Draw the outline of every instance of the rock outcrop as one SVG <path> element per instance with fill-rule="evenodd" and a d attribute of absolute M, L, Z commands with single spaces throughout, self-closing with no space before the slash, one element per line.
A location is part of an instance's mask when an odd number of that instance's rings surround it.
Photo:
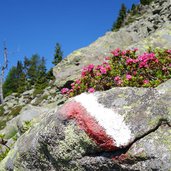
<path fill-rule="evenodd" d="M 0 171 L 55 171 L 70 171 L 74 170 L 83 171 L 138 171 L 152 171 L 156 170 L 169 171 L 171 166 L 171 79 L 155 88 L 139 88 L 131 87 L 113 88 L 107 91 L 97 92 L 91 94 L 85 93 L 70 99 L 65 102 L 67 98 L 60 93 L 59 89 L 62 87 L 69 87 L 72 82 L 80 75 L 81 68 L 89 63 L 98 64 L 102 63 L 104 57 L 109 55 L 110 51 L 116 48 L 126 49 L 133 48 L 139 48 L 140 52 L 144 52 L 147 47 L 154 47 L 171 48 L 171 0 L 156 0 L 149 6 L 143 6 L 142 16 L 135 18 L 134 22 L 116 32 L 109 32 L 87 47 L 78 50 L 72 53 L 54 68 L 54 74 L 57 80 L 57 86 L 55 84 L 45 89 L 42 94 L 33 95 L 34 89 L 23 93 L 19 98 L 17 94 L 13 94 L 5 99 L 5 104 L 0 109 L 1 118 L 0 128 L 5 128 L 0 131 L 1 136 L 0 163 Z M 11 109 L 17 109 L 14 113 Z"/>
<path fill-rule="evenodd" d="M 117 32 L 108 32 L 103 36 L 87 47 L 77 50 L 72 53 L 53 69 L 54 75 L 57 80 L 57 85 L 60 87 L 67 86 L 80 75 L 80 70 L 85 66 L 91 63 L 96 64 L 101 64 L 105 56 L 110 55 L 111 51 L 117 48 L 125 49 L 134 48 L 138 47 L 142 52 L 146 50 L 149 46 L 154 47 L 171 48 L 171 17 L 170 13 L 171 7 L 171 0 L 156 0 L 149 6 L 145 6 L 146 9 L 144 14 L 136 19 L 135 21 L 128 26 L 122 28 Z"/>
<path fill-rule="evenodd" d="M 53 111 L 40 115 L 36 124 L 18 139 L 14 147 L 9 153 L 7 157 L 1 162 L 1 167 L 5 170 L 42 170 L 58 170 L 62 171 L 77 170 L 85 170 L 94 171 L 102 170 L 106 171 L 117 170 L 157 170 L 168 171 L 171 167 L 171 148 L 170 144 L 171 140 L 171 80 L 169 80 L 155 89 L 151 88 L 130 88 L 132 87 L 116 88 L 102 92 L 97 92 L 93 94 L 82 94 L 69 100 L 55 112 Z"/>

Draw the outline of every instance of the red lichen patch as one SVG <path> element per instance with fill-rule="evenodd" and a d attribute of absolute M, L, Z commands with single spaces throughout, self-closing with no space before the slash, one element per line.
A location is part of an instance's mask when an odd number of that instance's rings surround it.
<path fill-rule="evenodd" d="M 108 135 L 106 133 L 103 127 L 100 126 L 97 122 L 87 111 L 80 103 L 73 101 L 71 102 L 69 102 L 62 107 L 59 112 L 68 119 L 75 119 L 80 128 L 86 132 L 89 136 L 89 137 L 93 139 L 95 143 L 99 146 L 104 150 L 109 151 L 118 149 L 115 144 L 115 140 L 114 140 Z"/>

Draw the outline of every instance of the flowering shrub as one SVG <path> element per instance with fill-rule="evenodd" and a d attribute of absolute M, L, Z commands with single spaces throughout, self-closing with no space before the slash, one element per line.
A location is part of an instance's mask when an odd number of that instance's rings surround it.
<path fill-rule="evenodd" d="M 71 84 L 72 88 L 70 90 L 66 88 L 61 89 L 62 94 L 67 94 L 71 97 L 82 93 L 83 92 L 87 92 L 91 93 L 95 91 L 107 90 L 113 87 L 121 86 L 122 87 L 126 86 L 143 87 L 156 87 L 161 83 L 171 78 L 171 50 L 167 50 L 155 49 L 153 52 L 149 50 L 149 52 L 138 56 L 136 55 L 137 49 L 122 51 L 119 49 L 115 49 L 117 50 L 112 51 L 110 56 L 105 57 L 103 64 L 95 66 L 91 64 L 86 67 L 84 67 L 81 74 L 81 78 L 77 80 Z"/>

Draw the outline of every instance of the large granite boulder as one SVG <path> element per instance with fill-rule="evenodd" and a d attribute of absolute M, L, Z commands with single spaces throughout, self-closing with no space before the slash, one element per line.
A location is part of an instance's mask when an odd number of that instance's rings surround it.
<path fill-rule="evenodd" d="M 97 92 L 93 94 L 88 94 L 84 93 L 69 100 L 63 105 L 59 107 L 57 111 L 52 110 L 39 116 L 38 122 L 33 126 L 17 140 L 13 149 L 11 149 L 8 155 L 0 164 L 1 170 L 17 170 L 36 171 L 47 170 L 51 171 L 55 170 L 64 171 L 76 170 L 83 171 L 99 171 L 128 170 L 133 171 L 137 170 L 146 171 L 158 170 L 167 171 L 171 168 L 171 95 L 171 79 L 164 83 L 155 89 L 151 88 L 133 88 L 129 87 L 117 88 L 102 92 Z"/>

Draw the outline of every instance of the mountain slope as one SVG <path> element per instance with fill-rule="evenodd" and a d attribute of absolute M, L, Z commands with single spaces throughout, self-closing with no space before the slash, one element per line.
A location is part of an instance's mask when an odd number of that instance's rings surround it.
<path fill-rule="evenodd" d="M 111 51 L 117 48 L 126 49 L 139 47 L 143 52 L 148 46 L 154 47 L 171 48 L 171 34 L 170 30 L 171 26 L 171 16 L 170 12 L 171 8 L 171 0 L 155 0 L 150 6 L 146 6 L 146 12 L 142 16 L 138 18 L 132 23 L 130 25 L 120 29 L 118 32 L 108 32 L 103 36 L 98 39 L 87 47 L 79 49 L 75 51 L 68 56 L 60 63 L 53 69 L 54 75 L 57 81 L 57 85 L 62 87 L 68 81 L 69 83 L 77 78 L 80 74 L 80 70 L 85 66 L 91 63 L 98 64 L 102 63 L 105 56 L 109 55 Z"/>

